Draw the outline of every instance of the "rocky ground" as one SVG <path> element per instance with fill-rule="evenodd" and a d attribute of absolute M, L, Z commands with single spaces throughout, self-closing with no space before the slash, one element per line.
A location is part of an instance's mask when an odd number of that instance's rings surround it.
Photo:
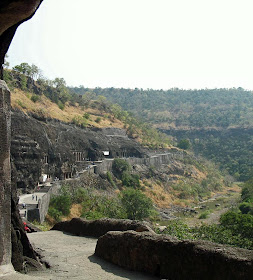
<path fill-rule="evenodd" d="M 166 225 L 168 220 L 180 218 L 189 226 L 192 227 L 199 226 L 203 223 L 210 225 L 219 223 L 220 216 L 225 213 L 236 205 L 237 205 L 240 200 L 241 188 L 235 185 L 233 188 L 225 190 L 223 192 L 215 194 L 209 199 L 208 199 L 190 207 L 182 207 L 174 205 L 170 208 L 159 208 L 158 210 L 163 221 L 159 223 L 162 225 Z M 199 219 L 200 215 L 205 212 L 209 213 L 205 219 Z"/>
<path fill-rule="evenodd" d="M 90 280 L 94 279 L 113 280 L 123 279 L 136 280 L 143 280 L 160 279 L 148 275 L 126 270 L 105 261 L 94 255 L 97 239 L 91 238 L 73 236 L 59 231 L 49 231 L 47 232 L 41 232 L 28 234 L 29 239 L 35 249 L 43 256 L 43 260 L 49 263 L 51 267 L 50 269 L 45 269 L 42 271 L 31 271 L 26 275 L 22 275 L 17 273 L 14 275 L 6 276 L 0 279 L 7 280 L 27 280 L 31 279 L 46 280 L 53 279 L 51 280 L 63 279 Z"/>

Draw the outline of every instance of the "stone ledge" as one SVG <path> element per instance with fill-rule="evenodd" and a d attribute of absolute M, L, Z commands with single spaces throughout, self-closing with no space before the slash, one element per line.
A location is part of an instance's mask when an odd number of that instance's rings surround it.
<path fill-rule="evenodd" d="M 127 269 L 145 272 L 171 280 L 180 280 L 184 279 L 191 280 L 232 280 L 248 280 L 252 279 L 253 271 L 253 252 L 245 249 L 235 248 L 206 241 L 191 241 L 187 240 L 181 241 L 168 236 L 152 234 L 144 232 L 140 233 L 131 231 L 125 232 L 109 232 L 99 238 L 96 246 L 95 255 L 99 256 L 108 261 Z"/>
<path fill-rule="evenodd" d="M 109 231 L 122 231 L 133 230 L 137 232 L 142 232 L 144 231 L 154 233 L 149 224 L 144 222 L 135 221 L 124 219 L 126 220 L 118 219 L 111 219 L 107 218 L 103 219 L 89 221 L 84 219 L 78 218 L 74 218 L 69 221 L 61 222 L 57 223 L 51 230 L 57 230 L 67 232 L 79 236 L 86 236 L 99 237 L 105 234 Z"/>
<path fill-rule="evenodd" d="M 7 264 L 5 265 L 1 265 L 0 268 L 0 277 L 12 274 L 16 273 L 15 272 L 13 267 L 12 264 Z"/>

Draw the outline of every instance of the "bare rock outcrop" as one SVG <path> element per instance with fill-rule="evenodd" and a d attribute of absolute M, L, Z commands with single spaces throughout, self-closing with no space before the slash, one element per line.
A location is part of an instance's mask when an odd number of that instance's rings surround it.
<path fill-rule="evenodd" d="M 146 272 L 166 279 L 175 280 L 187 279 L 191 280 L 228 280 L 230 279 L 237 280 L 241 279 L 248 280 L 252 279 L 253 271 L 253 252 L 249 250 L 230 247 L 205 241 L 188 241 L 190 240 L 181 241 L 171 237 L 162 235 L 151 234 L 147 232 L 136 232 L 132 231 L 120 232 L 109 232 L 99 238 L 96 246 L 95 255 L 99 256 L 108 261 L 127 269 Z"/>
<path fill-rule="evenodd" d="M 0 102 L 0 132 L 1 155 L 0 160 L 0 195 L 1 199 L 0 204 L 0 220 L 1 224 L 0 241 L 0 275 L 8 273 L 12 270 L 11 262 L 16 270 L 21 270 L 24 258 L 24 256 L 35 258 L 35 255 L 25 234 L 23 231 L 23 226 L 16 206 L 17 202 L 16 185 L 11 186 L 10 145 L 10 137 L 11 133 L 10 122 L 10 93 L 7 87 L 3 81 L 1 81 Z M 18 26 L 23 22 L 33 16 L 33 15 L 43 0 L 2 0 L 0 3 L 0 80 L 3 76 L 2 65 L 4 62 L 4 58 L 7 51 Z"/>
<path fill-rule="evenodd" d="M 99 237 L 105 234 L 110 231 L 123 231 L 132 230 L 138 232 L 147 232 L 154 233 L 149 224 L 145 222 L 135 221 L 131 220 L 113 219 L 106 218 L 102 219 L 89 221 L 79 218 L 74 218 L 71 220 L 57 223 L 51 230 L 57 230 L 67 232 L 79 236 L 86 236 Z"/>

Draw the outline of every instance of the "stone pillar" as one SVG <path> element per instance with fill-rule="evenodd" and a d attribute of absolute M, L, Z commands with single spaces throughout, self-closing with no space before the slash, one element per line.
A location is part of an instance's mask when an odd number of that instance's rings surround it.
<path fill-rule="evenodd" d="M 10 111 L 11 107 L 10 102 L 10 92 L 5 82 L 0 79 L 0 276 L 14 271 L 11 262 L 11 178 L 10 155 L 10 147 L 11 125 Z"/>

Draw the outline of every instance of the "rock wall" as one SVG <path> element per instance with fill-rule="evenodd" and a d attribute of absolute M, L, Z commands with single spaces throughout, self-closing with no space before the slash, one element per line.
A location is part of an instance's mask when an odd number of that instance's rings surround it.
<path fill-rule="evenodd" d="M 137 157 L 123 158 L 132 166 L 133 166 L 137 164 L 140 165 L 144 165 L 148 167 L 154 166 L 154 167 L 158 168 L 163 165 L 170 164 L 172 160 L 181 159 L 183 159 L 184 155 L 184 151 L 176 151 L 178 152 L 170 153 L 165 153 L 148 156 L 142 157 Z M 105 159 L 102 163 L 96 166 L 95 171 L 96 174 L 100 174 L 105 173 L 108 171 L 112 171 L 112 167 L 113 161 L 112 159 Z"/>
<path fill-rule="evenodd" d="M 0 141 L 0 275 L 9 271 L 7 270 L 11 270 L 11 221 L 11 180 L 10 157 L 10 127 L 11 123 L 10 114 L 10 93 L 8 87 L 4 81 L 0 80 Z"/>
<path fill-rule="evenodd" d="M 27 256 L 32 258 L 36 258 L 24 231 L 17 207 L 17 197 L 15 184 L 11 185 L 11 179 L 10 175 L 11 170 L 10 161 L 10 136 L 11 132 L 10 123 L 10 94 L 6 86 L 3 81 L 0 81 L 0 92 L 0 174 L 0 222 L 1 226 L 0 231 L 0 275 L 11 272 L 12 268 L 11 261 L 16 270 L 22 270 L 23 256 Z M 0 79 L 3 79 L 3 70 L 2 65 L 4 62 L 4 58 L 7 51 L 18 26 L 23 22 L 33 16 L 36 10 L 43 0 L 2 0 L 0 3 Z"/>
<path fill-rule="evenodd" d="M 253 273 L 253 252 L 249 250 L 234 248 L 205 241 L 180 241 L 174 238 L 166 236 L 147 233 L 143 232 L 139 233 L 132 231 L 120 232 L 109 232 L 98 239 L 95 254 L 100 257 L 108 261 L 130 270 L 141 271 L 156 275 L 164 279 L 177 280 L 185 279 L 194 280 L 242 280 L 240 279 L 248 280 L 252 279 Z"/>
<path fill-rule="evenodd" d="M 63 123 L 59 121 L 50 119 L 41 119 L 35 116 L 29 116 L 15 109 L 12 113 L 12 133 L 11 152 L 13 175 L 12 179 L 16 181 L 20 192 L 26 193 L 30 190 L 34 189 L 40 179 L 41 174 L 46 174 L 52 178 L 56 177 L 63 179 L 75 176 L 75 174 L 89 166 L 91 167 L 93 161 L 101 160 L 105 158 L 103 151 L 109 151 L 109 157 L 117 157 L 123 154 L 130 156 L 141 157 L 145 157 L 145 152 L 139 144 L 125 136 L 118 136 L 118 134 L 124 134 L 124 131 L 119 129 L 97 129 L 87 128 L 83 129 L 72 124 Z"/>
<path fill-rule="evenodd" d="M 48 192 L 46 193 L 39 199 L 38 203 L 38 207 L 34 209 L 31 209 L 27 210 L 27 219 L 32 222 L 36 220 L 37 222 L 42 223 L 45 221 L 45 218 L 47 214 L 49 206 L 51 196 L 53 195 L 57 195 L 61 186 L 57 183 L 56 183 L 48 190 Z"/>
<path fill-rule="evenodd" d="M 18 202 L 16 186 L 15 182 L 11 182 L 10 150 L 11 126 L 10 101 L 10 93 L 4 81 L 0 81 L 0 225 L 1 223 L 0 232 L 0 275 L 10 273 L 13 268 L 11 262 L 16 270 L 22 271 L 24 262 L 23 255 L 35 259 L 37 259 L 27 238 L 19 213 L 17 205 Z"/>
<path fill-rule="evenodd" d="M 58 223 L 54 225 L 54 227 L 50 230 L 57 230 L 67 232 L 79 236 L 86 236 L 99 237 L 105 234 L 109 231 L 121 231 L 132 230 L 138 232 L 148 231 L 149 232 L 154 233 L 149 224 L 144 222 L 135 221 L 131 220 L 113 219 L 106 218 L 92 221 L 86 220 L 79 218 L 73 218 L 72 220 Z"/>

